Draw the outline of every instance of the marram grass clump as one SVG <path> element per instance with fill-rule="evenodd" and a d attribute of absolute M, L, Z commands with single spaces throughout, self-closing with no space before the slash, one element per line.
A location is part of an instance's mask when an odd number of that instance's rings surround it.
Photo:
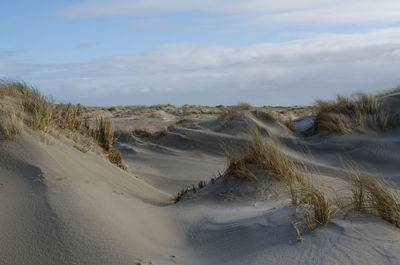
<path fill-rule="evenodd" d="M 349 97 L 337 96 L 336 100 L 330 101 L 318 101 L 316 106 L 315 125 L 315 132 L 319 134 L 329 135 L 330 134 L 347 134 L 356 129 L 362 130 L 366 128 L 374 130 L 386 130 L 400 125 L 400 119 L 399 115 L 393 113 L 384 106 L 382 95 L 370 95 L 362 93 Z"/>
<path fill-rule="evenodd" d="M 378 177 L 374 177 L 357 167 L 351 166 L 349 168 L 350 182 L 352 186 L 352 192 L 353 196 L 352 201 L 352 206 L 354 210 L 373 214 L 393 224 L 400 229 L 400 194 L 398 190 L 393 188 L 382 179 Z"/>
<path fill-rule="evenodd" d="M 104 151 L 111 162 L 124 169 L 126 168 L 118 151 L 112 148 L 112 144 L 114 140 L 111 120 L 100 118 L 92 129 L 90 123 L 81 113 L 81 105 L 67 104 L 56 104 L 53 99 L 49 99 L 40 93 L 37 89 L 33 88 L 22 82 L 8 81 L 0 81 L 1 118 L 0 124 L 3 137 L 7 140 L 13 139 L 18 134 L 22 132 L 23 124 L 32 129 L 48 133 L 54 130 L 58 130 L 65 133 L 67 136 L 71 134 L 78 134 L 84 137 L 92 137 Z"/>

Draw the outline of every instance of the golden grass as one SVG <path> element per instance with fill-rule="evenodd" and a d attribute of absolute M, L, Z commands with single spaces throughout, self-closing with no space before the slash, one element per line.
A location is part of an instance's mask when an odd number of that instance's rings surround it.
<path fill-rule="evenodd" d="M 107 158 L 108 156 L 109 161 L 114 164 L 121 168 L 121 169 L 126 170 L 128 169 L 126 165 L 123 160 L 121 153 L 117 150 L 115 149 L 111 149 L 108 153 Z"/>
<path fill-rule="evenodd" d="M 228 176 L 232 176 L 248 180 L 260 180 L 253 168 L 262 170 L 272 177 L 287 184 L 293 205 L 298 205 L 304 208 L 306 214 L 303 218 L 311 230 L 314 230 L 318 224 L 326 225 L 330 220 L 333 215 L 332 205 L 321 185 L 315 185 L 315 178 L 320 175 L 318 169 L 312 168 L 301 163 L 296 163 L 278 148 L 278 142 L 268 141 L 262 138 L 257 129 L 253 128 L 251 132 L 252 139 L 248 145 L 246 151 L 240 154 L 232 152 L 226 152 L 228 160 L 228 165 L 223 177 L 226 180 Z M 294 225 L 299 239 L 302 237 L 298 225 Z"/>
<path fill-rule="evenodd" d="M 303 174 L 300 170 L 300 167 L 291 160 L 289 158 L 286 154 L 278 149 L 278 143 L 276 140 L 275 142 L 270 139 L 269 141 L 264 140 L 257 129 L 253 128 L 251 131 L 251 136 L 252 138 L 247 150 L 248 159 L 251 163 L 260 164 L 262 168 L 270 173 L 271 175 L 279 180 L 285 181 L 289 183 L 298 182 L 300 183 L 303 182 Z"/>
<path fill-rule="evenodd" d="M 400 118 L 396 115 L 388 111 L 382 104 L 382 96 L 376 95 L 370 95 L 361 93 L 350 97 L 337 96 L 336 100 L 332 101 L 318 101 L 316 106 L 315 127 L 316 133 L 328 135 L 329 134 L 346 134 L 357 128 L 362 128 L 366 127 L 375 130 L 385 130 L 400 125 Z"/>
<path fill-rule="evenodd" d="M 171 132 L 175 131 L 180 127 L 175 124 L 170 124 L 172 125 L 169 125 L 167 129 L 168 129 L 169 132 Z"/>
<path fill-rule="evenodd" d="M 5 140 L 10 140 L 14 139 L 14 137 L 22 132 L 23 124 L 23 119 L 22 114 L 16 115 L 15 111 L 11 109 L 12 110 L 2 110 L 0 114 L 0 123 L 1 131 Z"/>
<path fill-rule="evenodd" d="M 103 149 L 108 152 L 112 149 L 112 145 L 114 140 L 113 132 L 113 128 L 110 120 L 109 119 L 105 119 L 101 117 L 101 118 L 96 120 L 96 125 L 90 132 L 92 136 Z"/>
<path fill-rule="evenodd" d="M 163 137 L 167 135 L 169 132 L 169 130 L 165 127 L 164 127 L 158 132 L 158 136 L 161 137 Z"/>
<path fill-rule="evenodd" d="M 27 84 L 19 82 L 0 82 L 0 95 L 4 96 L 12 97 L 19 100 L 19 103 L 26 115 L 25 119 L 28 124 L 28 126 L 35 130 L 39 130 L 45 132 L 49 132 L 56 126 L 62 129 L 75 130 L 79 128 L 81 124 L 81 120 L 79 116 L 80 105 L 64 104 L 55 104 L 53 100 L 48 99 L 40 93 L 37 89 L 29 87 Z"/>
<path fill-rule="evenodd" d="M 175 124 L 181 124 L 186 122 L 187 120 L 188 119 L 184 117 L 180 117 L 176 120 Z"/>
<path fill-rule="evenodd" d="M 123 168 L 122 164 L 122 158 L 118 156 L 117 151 L 112 148 L 112 144 L 114 140 L 112 124 L 110 120 L 102 118 L 96 121 L 95 127 L 91 128 L 89 120 L 81 115 L 82 105 L 64 104 L 56 104 L 53 99 L 49 99 L 41 94 L 37 89 L 33 88 L 22 82 L 6 81 L 0 81 L 0 98 L 10 97 L 13 105 L 12 108 L 21 109 L 24 117 L 16 117 L 15 112 L 10 111 L 2 118 L 1 123 L 3 130 L 6 139 L 12 139 L 14 135 L 20 133 L 25 122 L 29 128 L 46 133 L 48 133 L 56 129 L 63 131 L 67 136 L 72 133 L 75 143 L 78 144 L 76 140 L 82 137 L 75 137 L 78 133 L 84 137 L 91 137 L 102 147 L 110 161 Z M 87 151 L 87 148 L 78 148 Z"/>
<path fill-rule="evenodd" d="M 352 166 L 349 171 L 350 173 L 350 181 L 352 185 L 353 201 L 353 209 L 363 212 L 374 214 L 400 228 L 400 195 L 399 191 L 392 188 L 381 178 L 374 177 L 356 167 Z"/>
<path fill-rule="evenodd" d="M 218 119 L 221 126 L 224 129 L 231 127 L 233 121 L 237 120 L 241 120 L 244 119 L 244 115 L 239 111 L 246 110 L 251 110 L 252 106 L 246 103 L 239 103 L 241 104 L 230 106 L 228 106 L 222 109 L 219 115 Z"/>
<path fill-rule="evenodd" d="M 292 132 L 296 135 L 299 135 L 299 133 L 296 128 L 294 124 L 293 120 L 290 119 L 290 120 L 283 121 L 283 124 Z"/>
<path fill-rule="evenodd" d="M 252 112 L 255 117 L 262 120 L 269 121 L 277 121 L 283 123 L 282 119 L 280 117 L 277 113 L 268 108 L 267 109 L 261 110 L 255 110 Z"/>
<path fill-rule="evenodd" d="M 132 132 L 137 136 L 142 137 L 149 137 L 153 135 L 153 132 L 147 127 L 143 127 L 145 128 L 134 128 L 136 129 Z"/>
<path fill-rule="evenodd" d="M 308 209 L 306 209 L 306 215 L 307 223 L 310 229 L 313 230 L 317 227 L 315 222 L 324 225 L 328 224 L 332 216 L 332 207 L 330 201 L 327 196 L 322 187 L 310 182 L 306 182 L 301 185 L 299 190 L 298 201 L 303 204 L 305 204 L 309 207 L 311 207 L 313 213 Z"/>
<path fill-rule="evenodd" d="M 287 183 L 291 194 L 292 203 L 297 204 L 297 195 L 295 191 L 295 185 L 304 183 L 304 176 L 300 166 L 293 161 L 283 152 L 278 149 L 278 143 L 264 140 L 256 128 L 251 128 L 251 140 L 243 153 L 237 153 L 230 151 L 225 147 L 225 151 L 228 161 L 228 165 L 224 173 L 225 180 L 229 175 L 243 179 L 258 180 L 256 173 L 251 170 L 254 168 L 267 172 L 269 176 L 273 177 L 280 181 L 283 181 Z"/>
<path fill-rule="evenodd" d="M 252 106 L 246 103 L 239 103 L 241 104 L 230 106 L 228 106 L 222 109 L 219 115 L 220 120 L 221 119 L 225 118 L 228 114 L 239 111 L 244 110 L 249 110 L 253 107 Z"/>
<path fill-rule="evenodd" d="M 231 153 L 227 151 L 225 151 L 228 161 L 228 166 L 225 171 L 224 176 L 228 176 L 229 175 L 237 177 L 243 179 L 258 180 L 258 179 L 252 171 L 248 169 L 247 165 L 248 161 L 246 158 L 240 155 Z"/>

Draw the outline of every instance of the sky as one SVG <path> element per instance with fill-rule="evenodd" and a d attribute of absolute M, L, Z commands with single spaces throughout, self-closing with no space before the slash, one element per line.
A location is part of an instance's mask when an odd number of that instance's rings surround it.
<path fill-rule="evenodd" d="M 400 1 L 342 0 L 201 0 L 103 0 L 99 1 L 53 0 L 16 0 L 0 2 L 0 79 L 24 81 L 59 101 L 99 106 L 170 104 L 228 105 L 246 102 L 255 105 L 312 105 L 318 99 L 332 99 L 338 94 L 348 95 L 358 92 L 371 93 L 400 86 Z"/>

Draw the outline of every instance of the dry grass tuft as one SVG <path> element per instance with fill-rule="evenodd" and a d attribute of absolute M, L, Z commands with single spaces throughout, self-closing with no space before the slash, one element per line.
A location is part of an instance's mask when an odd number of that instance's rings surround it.
<path fill-rule="evenodd" d="M 175 131 L 180 127 L 175 124 L 170 124 L 172 125 L 169 125 L 167 129 L 168 129 L 169 132 L 171 132 Z"/>
<path fill-rule="evenodd" d="M 279 115 L 275 112 L 268 108 L 269 109 L 261 110 L 256 110 L 252 111 L 253 115 L 257 118 L 266 121 L 277 121 L 282 122 L 282 121 Z"/>
<path fill-rule="evenodd" d="M 22 132 L 23 124 L 23 119 L 22 114 L 16 115 L 14 110 L 2 110 L 0 116 L 0 123 L 1 131 L 5 140 L 10 140 L 14 139 L 14 137 Z"/>
<path fill-rule="evenodd" d="M 329 112 L 327 113 L 320 113 L 316 116 L 315 121 L 315 127 L 317 132 L 321 134 L 347 134 L 351 132 L 354 127 L 351 121 L 348 117 L 343 114 L 338 114 Z"/>
<path fill-rule="evenodd" d="M 350 180 L 352 185 L 353 199 L 353 208 L 359 211 L 374 214 L 400 228 L 400 193 L 392 188 L 382 179 L 374 177 L 353 166 L 350 169 Z"/>
<path fill-rule="evenodd" d="M 222 128 L 225 129 L 229 128 L 231 127 L 233 122 L 236 121 L 243 120 L 244 118 L 244 117 L 243 113 L 237 112 L 231 112 L 224 115 L 224 117 L 219 119 L 219 122 Z"/>
<path fill-rule="evenodd" d="M 299 133 L 296 128 L 294 124 L 293 120 L 285 120 L 287 121 L 283 121 L 283 124 L 292 132 L 296 135 L 299 135 Z"/>
<path fill-rule="evenodd" d="M 255 180 L 259 180 L 259 178 L 252 169 L 262 170 L 272 177 L 287 184 L 291 197 L 291 201 L 293 205 L 297 204 L 305 209 L 305 215 L 301 222 L 305 221 L 312 231 L 317 227 L 317 223 L 324 225 L 328 223 L 333 215 L 332 206 L 330 201 L 320 185 L 314 184 L 315 177 L 320 175 L 317 168 L 311 168 L 301 163 L 292 161 L 283 151 L 279 150 L 277 142 L 269 141 L 262 138 L 257 129 L 253 128 L 251 132 L 252 138 L 247 147 L 246 151 L 241 154 L 236 154 L 233 152 L 226 152 L 229 164 L 224 174 L 224 180 L 229 176 L 234 176 L 242 179 Z M 295 227 L 299 238 L 301 239 L 299 227 L 297 224 Z"/>
<path fill-rule="evenodd" d="M 220 114 L 218 119 L 221 126 L 224 129 L 231 127 L 233 121 L 237 120 L 241 120 L 244 119 L 244 115 L 239 111 L 246 110 L 251 110 L 252 106 L 246 103 L 240 103 L 242 104 L 232 106 L 228 106 L 221 110 Z"/>
<path fill-rule="evenodd" d="M 225 118 L 228 114 L 239 111 L 244 110 L 248 110 L 252 109 L 252 106 L 250 104 L 246 103 L 239 103 L 238 105 L 228 106 L 222 109 L 219 115 L 220 120 L 221 119 Z"/>
<path fill-rule="evenodd" d="M 123 160 L 121 153 L 117 150 L 115 149 L 111 149 L 107 155 L 110 162 L 116 165 L 121 168 L 121 169 L 126 170 L 128 169 L 126 165 Z"/>
<path fill-rule="evenodd" d="M 328 224 L 332 216 L 332 209 L 331 204 L 326 194 L 321 187 L 316 185 L 312 183 L 304 183 L 300 188 L 300 194 L 298 197 L 299 202 L 306 205 L 312 209 L 313 215 L 310 210 L 306 208 L 306 215 L 307 223 L 310 229 L 313 230 L 316 228 L 316 222 L 320 224 L 324 225 Z"/>
<path fill-rule="evenodd" d="M 223 175 L 225 179 L 229 176 L 234 176 L 242 179 L 257 180 L 259 179 L 252 170 L 253 168 L 264 171 L 270 176 L 287 183 L 291 194 L 292 203 L 297 204 L 297 195 L 295 191 L 295 185 L 304 183 L 304 176 L 299 165 L 298 165 L 293 161 L 283 152 L 277 148 L 278 143 L 264 140 L 256 128 L 252 128 L 251 131 L 252 138 L 244 153 L 238 153 L 232 152 L 225 148 L 225 152 L 228 160 L 228 165 Z"/>
<path fill-rule="evenodd" d="M 117 150 L 113 148 L 114 138 L 114 133 L 113 126 L 110 120 L 102 117 L 96 120 L 96 125 L 94 129 L 90 129 L 90 134 L 96 141 L 104 150 L 110 162 L 114 164 L 124 170 L 127 170 L 127 166 L 123 161 L 121 153 Z"/>
<path fill-rule="evenodd" d="M 302 236 L 301 235 L 303 230 L 302 229 L 302 222 L 293 222 L 292 220 L 292 225 L 293 227 L 296 231 L 296 238 L 298 242 L 302 242 L 303 240 Z"/>
<path fill-rule="evenodd" d="M 169 130 L 165 127 L 163 128 L 158 132 L 158 136 L 161 137 L 162 137 L 166 136 L 169 132 Z"/>
<path fill-rule="evenodd" d="M 258 179 L 251 170 L 248 169 L 247 165 L 248 161 L 245 157 L 225 151 L 228 161 L 228 166 L 224 174 L 225 176 L 229 176 L 229 175 L 237 177 L 243 179 L 258 180 Z"/>
<path fill-rule="evenodd" d="M 204 181 L 199 181 L 198 185 L 197 186 L 193 185 L 190 187 L 183 187 L 172 199 L 173 202 L 176 203 L 180 201 L 184 195 L 190 192 L 194 193 L 198 192 L 198 191 L 206 186 L 206 182 Z"/>
<path fill-rule="evenodd" d="M 133 132 L 136 136 L 141 137 L 149 137 L 153 135 L 153 133 L 149 128 L 145 127 L 143 128 L 135 128 L 135 130 Z"/>
<path fill-rule="evenodd" d="M 385 130 L 400 125 L 400 118 L 396 115 L 388 111 L 382 104 L 382 100 L 381 96 L 370 95 L 366 94 L 358 94 L 352 97 L 348 97 L 338 96 L 335 101 L 318 101 L 316 106 L 315 127 L 316 133 L 323 134 L 346 134 L 357 128 L 368 127 L 374 130 Z"/>
<path fill-rule="evenodd" d="M 114 140 L 113 132 L 113 128 L 110 120 L 108 119 L 104 119 L 102 116 L 101 118 L 96 120 L 96 124 L 95 128 L 91 130 L 91 134 L 92 136 L 103 149 L 108 152 L 112 149 L 112 145 Z"/>
<path fill-rule="evenodd" d="M 177 119 L 175 123 L 176 124 L 181 124 L 186 122 L 187 120 L 187 118 L 183 117 L 181 117 Z"/>
<path fill-rule="evenodd" d="M 300 167 L 291 160 L 289 159 L 287 155 L 278 149 L 278 142 L 274 142 L 270 140 L 269 142 L 264 140 L 257 129 L 253 128 L 251 132 L 252 139 L 248 147 L 248 160 L 252 163 L 260 164 L 263 169 L 267 171 L 273 176 L 280 180 L 290 183 L 296 182 L 303 183 L 303 175 L 300 170 Z"/>

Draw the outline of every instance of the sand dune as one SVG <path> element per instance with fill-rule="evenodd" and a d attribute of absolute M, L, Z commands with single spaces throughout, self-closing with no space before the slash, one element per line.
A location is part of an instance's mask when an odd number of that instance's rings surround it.
<path fill-rule="evenodd" d="M 238 110 L 242 118 L 223 129 L 218 113 L 192 115 L 176 129 L 161 137 L 156 133 L 149 137 L 131 136 L 130 140 L 121 135 L 113 146 L 120 151 L 129 170 L 125 171 L 106 161 L 104 157 L 93 151 L 84 153 L 75 148 L 73 141 L 64 137 L 47 135 L 47 143 L 32 131 L 25 130 L 13 141 L 1 140 L 0 171 L 0 263 L 5 264 L 400 264 L 400 230 L 393 225 L 372 215 L 358 212 L 348 218 L 334 217 L 329 224 L 319 226 L 314 231 L 306 230 L 302 233 L 303 242 L 298 242 L 292 222 L 300 208 L 290 204 L 290 197 L 283 183 L 267 177 L 262 178 L 258 181 L 246 181 L 232 177 L 225 180 L 219 178 L 196 192 L 189 192 L 176 204 L 171 200 L 181 188 L 197 184 L 201 179 L 207 182 L 223 173 L 227 163 L 223 146 L 239 149 L 245 146 L 249 138 L 246 128 L 252 124 L 266 138 L 277 138 L 280 142 L 279 149 L 293 160 L 318 167 L 328 192 L 334 193 L 345 185 L 346 170 L 342 161 L 351 161 L 400 186 L 399 174 L 400 126 L 383 132 L 370 131 L 339 135 L 324 136 L 313 133 L 313 116 L 306 116 L 294 121 L 294 125 L 303 136 L 298 136 L 280 123 L 258 117 L 250 110 Z M 168 105 L 156 118 L 143 116 L 140 111 L 135 114 L 120 109 L 118 118 L 111 111 L 103 110 L 102 114 L 112 118 L 117 129 L 126 130 L 149 126 L 154 132 L 175 123 L 177 110 Z M 387 97 L 385 106 L 398 113 L 398 94 Z"/>

